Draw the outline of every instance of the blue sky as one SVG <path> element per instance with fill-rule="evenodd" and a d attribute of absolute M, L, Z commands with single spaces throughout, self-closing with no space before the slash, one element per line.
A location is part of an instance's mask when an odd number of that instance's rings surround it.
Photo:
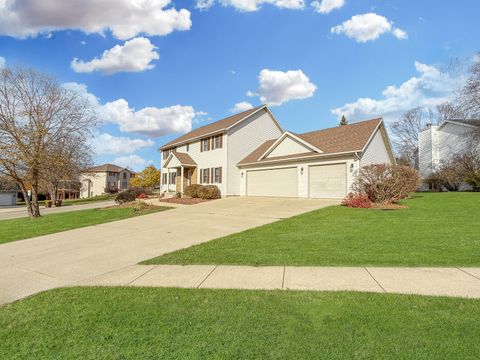
<path fill-rule="evenodd" d="M 244 109 L 266 101 L 285 129 L 302 132 L 335 126 L 340 115 L 344 113 L 351 122 L 383 115 L 388 124 L 404 111 L 416 106 L 433 106 L 448 99 L 466 77 L 462 70 L 453 71 L 447 66 L 454 58 L 471 59 L 480 49 L 480 28 L 477 16 L 480 11 L 480 2 L 473 0 L 444 1 L 294 0 L 212 0 L 170 2 L 166 0 L 118 0 L 54 1 L 16 0 L 0 4 L 0 64 L 30 66 L 53 75 L 61 82 L 86 94 L 98 108 L 104 124 L 96 133 L 97 163 L 114 162 L 139 170 L 151 162 L 159 166 L 157 147 L 186 131 L 232 114 L 233 108 Z"/>

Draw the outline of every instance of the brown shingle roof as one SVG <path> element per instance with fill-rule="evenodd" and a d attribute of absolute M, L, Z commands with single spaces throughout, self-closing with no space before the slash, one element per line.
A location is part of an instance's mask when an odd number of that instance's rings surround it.
<path fill-rule="evenodd" d="M 91 168 L 87 171 L 92 172 L 117 172 L 117 173 L 125 169 L 126 168 L 123 168 L 113 164 L 102 164 L 104 165 L 99 165 Z M 127 170 L 129 171 L 133 173 L 135 173 L 134 172 L 128 169 Z"/>
<path fill-rule="evenodd" d="M 196 138 L 212 133 L 219 132 L 225 130 L 258 110 L 266 106 L 262 105 L 257 107 L 234 115 L 212 123 L 193 130 L 167 143 L 160 148 L 160 150 L 164 150 L 176 145 L 183 143 L 192 139 Z"/>
<path fill-rule="evenodd" d="M 196 163 L 191 157 L 189 154 L 175 151 L 172 151 L 172 154 L 174 154 L 180 162 L 180 163 L 188 165 L 196 165 Z"/>
<path fill-rule="evenodd" d="M 295 135 L 324 152 L 321 155 L 323 155 L 359 151 L 363 150 L 374 131 L 382 120 L 381 118 L 354 123 L 350 125 L 341 126 Z M 273 139 L 265 142 L 237 164 L 239 165 L 253 163 L 259 163 L 292 158 L 314 156 L 321 154 L 314 152 L 309 152 L 275 157 L 271 157 L 266 159 L 258 160 L 277 139 Z"/>

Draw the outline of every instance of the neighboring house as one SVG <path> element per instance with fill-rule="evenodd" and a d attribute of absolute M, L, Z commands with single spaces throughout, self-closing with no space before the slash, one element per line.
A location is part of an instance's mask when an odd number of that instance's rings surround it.
<path fill-rule="evenodd" d="M 448 161 L 454 156 L 469 150 L 468 133 L 480 125 L 480 120 L 463 121 L 457 120 L 448 120 L 443 122 L 440 126 L 428 125 L 419 132 L 419 170 L 421 178 L 425 179 L 444 161 Z"/>
<path fill-rule="evenodd" d="M 17 186 L 9 182 L 4 181 L 0 178 L 0 206 L 14 206 L 17 204 L 17 200 L 18 194 L 19 191 Z"/>
<path fill-rule="evenodd" d="M 0 189 L 0 206 L 15 206 L 17 203 L 18 190 L 6 190 Z"/>
<path fill-rule="evenodd" d="M 297 134 L 283 130 L 268 107 L 264 105 L 196 129 L 162 146 L 161 191 L 176 191 L 181 193 L 188 184 L 211 184 L 219 186 L 222 196 L 239 195 L 314 198 L 343 198 L 351 189 L 355 172 L 361 166 L 376 163 L 395 163 L 389 140 L 382 119 L 376 119 L 303 134 Z"/>
<path fill-rule="evenodd" d="M 104 164 L 92 168 L 87 172 L 83 173 L 80 177 L 81 188 L 80 189 L 80 198 L 86 198 L 104 194 L 121 192 L 129 188 L 130 179 L 134 177 L 135 173 L 127 168 L 123 168 L 112 164 Z"/>

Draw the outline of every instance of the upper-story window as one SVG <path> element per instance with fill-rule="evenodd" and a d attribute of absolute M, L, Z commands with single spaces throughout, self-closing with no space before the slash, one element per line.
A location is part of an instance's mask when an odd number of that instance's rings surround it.
<path fill-rule="evenodd" d="M 162 156 L 163 160 L 166 160 L 170 154 L 174 151 L 175 151 L 176 148 L 173 148 L 169 149 L 162 151 Z"/>
<path fill-rule="evenodd" d="M 123 173 L 123 179 L 127 179 L 127 173 Z"/>
<path fill-rule="evenodd" d="M 115 172 L 108 172 L 108 176 L 114 176 L 112 177 L 116 176 L 116 173 Z"/>
<path fill-rule="evenodd" d="M 206 138 L 201 140 L 201 150 L 204 151 L 209 151 L 210 149 L 210 138 Z"/>
<path fill-rule="evenodd" d="M 223 136 L 222 135 L 218 135 L 213 137 L 213 149 L 218 149 L 222 148 L 222 140 Z"/>

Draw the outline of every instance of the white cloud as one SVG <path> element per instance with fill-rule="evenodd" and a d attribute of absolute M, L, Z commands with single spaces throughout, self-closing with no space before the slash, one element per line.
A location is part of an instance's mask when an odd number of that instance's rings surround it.
<path fill-rule="evenodd" d="M 382 93 L 383 97 L 381 99 L 361 98 L 352 103 L 348 103 L 341 107 L 332 110 L 332 113 L 338 116 L 345 115 L 348 119 L 353 121 L 372 117 L 383 116 L 387 122 L 391 122 L 400 116 L 404 112 L 412 108 L 420 106 L 429 107 L 433 107 L 451 99 L 457 89 L 462 85 L 465 80 L 465 76 L 440 71 L 438 68 L 415 61 L 415 67 L 419 75 L 411 78 L 399 86 L 391 85 L 386 88 Z"/>
<path fill-rule="evenodd" d="M 111 102 L 102 105 L 97 97 L 91 93 L 89 93 L 85 84 L 71 82 L 63 85 L 65 88 L 76 91 L 87 99 L 96 110 L 101 121 L 118 124 L 121 131 L 129 133 L 136 133 L 148 136 L 161 136 L 173 133 L 182 133 L 190 131 L 192 127 L 192 122 L 205 115 L 205 112 L 197 112 L 190 106 L 185 106 L 177 105 L 163 108 L 151 107 L 146 107 L 137 111 L 129 106 L 126 100 L 121 98 Z"/>
<path fill-rule="evenodd" d="M 96 154 L 100 155 L 111 154 L 131 154 L 142 148 L 154 146 L 155 142 L 149 139 L 148 140 L 138 139 L 133 139 L 126 137 L 121 137 L 113 136 L 107 133 L 101 133 L 94 137 L 92 141 L 93 148 L 95 149 Z"/>
<path fill-rule="evenodd" d="M 344 34 L 348 37 L 355 39 L 358 42 L 365 42 L 377 39 L 380 36 L 385 33 L 393 33 L 394 36 L 399 39 L 407 39 L 407 33 L 400 29 L 393 27 L 393 22 L 383 16 L 372 13 L 367 13 L 365 14 L 352 16 L 352 18 L 346 21 L 341 24 L 331 28 L 331 32 L 337 34 Z"/>
<path fill-rule="evenodd" d="M 132 154 L 134 155 L 125 156 L 121 156 L 114 159 L 113 162 L 115 164 L 122 167 L 127 167 L 132 169 L 136 171 L 140 170 L 147 166 L 152 164 L 154 162 L 150 160 L 146 160 L 139 156 L 140 155 Z"/>
<path fill-rule="evenodd" d="M 404 31 L 398 28 L 395 28 L 392 33 L 393 33 L 394 36 L 399 39 L 407 39 L 408 37 L 407 33 Z"/>
<path fill-rule="evenodd" d="M 233 7 L 239 11 L 248 12 L 258 11 L 262 4 L 270 4 L 275 6 L 279 8 L 292 9 L 303 9 L 305 4 L 303 0 L 219 0 L 223 6 L 229 6 Z"/>
<path fill-rule="evenodd" d="M 104 51 L 100 58 L 94 58 L 93 60 L 86 62 L 74 58 L 71 63 L 71 67 L 75 72 L 88 73 L 95 71 L 99 71 L 104 73 L 111 74 L 118 72 L 139 72 L 154 68 L 152 61 L 159 59 L 159 54 L 155 51 L 156 47 L 151 43 L 149 39 L 143 37 L 139 37 L 125 42 L 124 45 L 116 45 L 112 48 Z"/>
<path fill-rule="evenodd" d="M 190 131 L 192 127 L 192 122 L 196 115 L 193 107 L 177 105 L 163 108 L 147 107 L 137 111 L 130 107 L 127 101 L 123 99 L 119 99 L 113 102 L 109 102 L 102 106 L 102 114 L 105 120 L 111 122 L 118 124 L 122 132 L 135 133 L 150 136 L 161 136 L 173 133 L 184 133 Z"/>
<path fill-rule="evenodd" d="M 4 57 L 0 57 L 0 68 L 1 68 L 5 67 L 6 63 L 6 59 Z"/>
<path fill-rule="evenodd" d="M 313 7 L 315 11 L 319 13 L 326 14 L 336 9 L 343 7 L 345 4 L 345 0 L 322 0 L 318 1 L 315 1 L 311 2 L 311 6 Z"/>
<path fill-rule="evenodd" d="M 207 10 L 213 6 L 214 4 L 214 0 L 196 0 L 196 3 L 195 8 L 201 11 L 203 11 Z"/>
<path fill-rule="evenodd" d="M 286 72 L 263 69 L 259 75 L 259 87 L 257 93 L 254 93 L 250 91 L 247 92 L 247 96 L 259 96 L 261 102 L 273 106 L 277 106 L 291 100 L 303 99 L 313 97 L 316 87 L 303 72 L 302 70 L 290 70 Z"/>
<path fill-rule="evenodd" d="M 251 103 L 244 101 L 245 102 L 240 102 L 235 104 L 230 110 L 233 113 L 238 113 L 249 110 L 253 108 L 253 106 Z"/>
<path fill-rule="evenodd" d="M 185 9 L 178 10 L 171 5 L 171 0 L 61 0 L 0 0 L 0 34 L 21 38 L 38 35 L 40 33 L 70 29 L 82 31 L 86 33 L 98 33 L 103 34 L 106 30 L 110 30 L 115 38 L 126 40 L 141 34 L 146 34 L 152 36 L 159 36 L 168 34 L 176 30 L 189 30 L 192 24 L 189 11 Z"/>

